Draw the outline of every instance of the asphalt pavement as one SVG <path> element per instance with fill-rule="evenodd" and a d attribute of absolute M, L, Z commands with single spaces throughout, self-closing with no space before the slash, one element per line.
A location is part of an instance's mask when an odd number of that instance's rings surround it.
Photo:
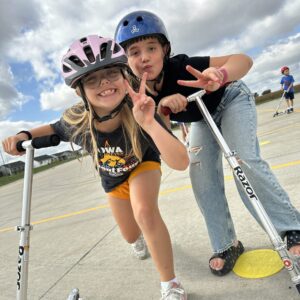
<path fill-rule="evenodd" d="M 77 287 L 83 300 L 148 300 L 160 298 L 160 286 L 158 274 L 151 259 L 139 261 L 132 255 L 130 247 L 123 239 L 113 219 L 98 177 L 95 173 L 90 160 L 86 159 L 81 164 L 76 160 L 34 175 L 31 212 L 31 222 L 34 228 L 30 233 L 28 300 L 55 300 L 66 299 L 72 288 Z M 173 248 L 176 274 L 189 294 L 189 300 L 211 300 L 220 299 L 239 300 L 262 299 L 267 300 L 300 299 L 299 295 L 292 283 L 288 272 L 284 269 L 272 276 L 256 279 L 241 278 L 232 272 L 223 278 L 212 275 L 208 267 L 208 261 L 211 254 L 211 248 L 203 218 L 196 204 L 191 187 L 188 170 L 180 172 L 172 170 L 163 163 L 163 172 L 159 203 L 162 215 L 170 232 Z M 258 105 L 258 133 L 262 155 L 270 165 L 280 182 L 290 195 L 293 205 L 300 209 L 299 183 L 300 177 L 300 94 L 296 94 L 294 113 L 273 117 L 279 99 Z M 23 182 L 21 180 L 0 188 L 0 300 L 16 299 L 19 234 L 13 228 L 20 224 Z M 273 249 L 269 238 L 247 211 L 239 197 L 228 164 L 224 162 L 226 192 L 239 239 L 243 242 L 246 251 L 257 249 Z"/>

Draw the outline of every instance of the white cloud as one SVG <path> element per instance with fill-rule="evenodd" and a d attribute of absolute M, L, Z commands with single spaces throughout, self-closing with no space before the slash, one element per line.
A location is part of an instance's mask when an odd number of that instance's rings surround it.
<path fill-rule="evenodd" d="M 295 0 L 294 1 L 290 1 L 280 10 L 276 11 L 273 15 L 267 14 L 264 15 L 250 24 L 245 23 L 245 26 L 241 26 L 241 30 L 238 35 L 230 35 L 218 41 L 215 41 L 213 45 L 208 48 L 201 51 L 201 54 L 213 53 L 215 55 L 221 55 L 225 53 L 227 54 L 239 52 L 246 52 L 252 49 L 258 48 L 259 49 L 270 46 L 274 43 L 276 44 L 278 39 L 281 39 L 288 34 L 291 34 L 296 27 L 300 25 L 300 17 L 299 13 L 300 9 L 300 0 Z M 284 22 L 283 20 L 288 20 L 288 22 Z M 276 5 L 272 6 L 276 8 Z"/>
<path fill-rule="evenodd" d="M 42 110 L 63 110 L 79 101 L 80 99 L 76 94 L 74 89 L 72 89 L 64 84 L 58 84 L 54 87 L 53 91 L 42 91 L 40 101 Z"/>
<path fill-rule="evenodd" d="M 0 48 L 1 53 L 9 54 L 9 52 L 13 46 L 15 38 L 21 35 L 28 30 L 35 30 L 40 25 L 39 14 L 39 5 L 37 1 L 31 0 L 24 1 L 22 0 L 11 0 L 9 1 L 0 1 L 0 18 L 1 22 L 0 31 L 0 35 L 1 39 Z"/>
<path fill-rule="evenodd" d="M 165 22 L 171 36 L 175 53 L 187 53 L 193 56 L 200 51 L 205 55 L 214 54 L 217 50 L 219 54 L 229 53 L 224 48 L 228 43 L 228 41 L 235 43 L 241 39 L 247 38 L 247 32 L 261 20 L 277 14 L 281 9 L 283 2 L 279 0 L 256 1 L 234 1 L 229 5 L 227 0 L 211 1 L 206 1 L 194 2 L 194 5 L 189 5 L 189 1 L 186 1 L 187 7 L 182 10 L 180 7 L 174 6 L 172 11 L 163 11 L 166 16 L 162 18 L 167 21 Z M 161 16 L 162 14 L 158 11 Z"/>
<path fill-rule="evenodd" d="M 32 122 L 22 121 L 12 122 L 8 120 L 6 121 L 0 121 L 0 141 L 2 141 L 6 138 L 13 135 L 22 130 L 27 130 L 34 127 L 40 126 L 43 124 L 40 122 Z M 0 150 L 1 154 L 0 161 L 0 165 L 4 163 L 8 163 L 9 162 L 19 160 L 19 157 L 10 156 L 3 151 L 2 143 L 1 142 Z"/>
<path fill-rule="evenodd" d="M 36 127 L 48 124 L 48 123 L 36 122 L 20 121 L 14 122 L 8 121 L 0 121 L 0 141 L 2 141 L 6 138 L 14 135 L 18 132 L 22 130 L 29 130 Z M 42 149 L 35 150 L 35 156 L 39 156 L 45 154 L 51 155 L 51 154 L 67 150 L 71 150 L 70 143 L 61 142 L 58 146 Z M 20 161 L 18 160 L 24 161 L 25 157 L 16 156 L 12 156 L 4 152 L 1 142 L 0 147 L 0 165 L 15 161 Z M 57 121 L 55 120 L 49 122 L 50 123 Z M 79 149 L 76 146 L 75 149 Z"/>
<path fill-rule="evenodd" d="M 252 69 L 249 74 L 245 78 L 248 84 L 252 87 L 253 91 L 261 93 L 262 91 L 267 89 L 276 90 L 280 89 L 280 79 L 282 75 L 280 72 L 280 68 L 285 65 L 289 66 L 291 75 L 293 75 L 296 82 L 300 82 L 300 33 L 299 33 L 282 40 L 278 41 L 277 43 L 270 46 L 264 49 L 260 55 L 256 57 L 255 62 Z"/>
<path fill-rule="evenodd" d="M 29 61 L 32 65 L 37 80 L 42 80 L 49 77 L 55 78 L 58 74 L 60 67 L 60 60 L 63 53 L 65 53 L 72 41 L 88 34 L 98 34 L 104 36 L 112 36 L 117 22 L 114 18 L 114 14 L 127 5 L 115 2 L 107 6 L 107 1 L 103 0 L 96 1 L 90 0 L 82 1 L 77 0 L 73 1 L 39 1 L 38 5 L 39 9 L 39 14 L 38 16 L 40 23 L 38 27 L 29 27 L 27 31 L 23 34 L 16 35 L 10 44 L 10 51 L 6 54 L 13 60 L 23 62 Z"/>
<path fill-rule="evenodd" d="M 153 0 L 147 1 L 127 1 L 123 3 L 119 1 L 111 1 L 109 6 L 105 0 L 67 1 L 27 1 L 25 6 L 22 1 L 13 0 L 15 9 L 8 12 L 3 2 L 2 4 L 3 26 L 6 30 L 0 31 L 0 34 L 6 36 L 7 53 L 13 61 L 31 62 L 37 81 L 52 78 L 52 82 L 59 77 L 60 59 L 70 43 L 75 39 L 87 34 L 96 33 L 106 36 L 113 36 L 115 27 L 118 21 L 128 12 L 139 9 L 148 9 L 158 14 L 164 21 L 169 32 L 173 50 L 176 54 L 184 52 L 193 55 L 200 53 L 206 55 L 219 55 L 247 51 L 255 47 L 264 47 L 269 46 L 270 42 L 292 30 L 299 22 L 300 0 L 293 0 L 286 2 L 275 0 L 234 1 L 229 6 L 227 0 L 210 1 L 206 0 L 198 0 L 163 2 Z M 26 18 L 23 11 L 27 13 Z"/>
<path fill-rule="evenodd" d="M 19 92 L 17 90 L 14 86 L 14 78 L 10 68 L 7 64 L 2 61 L 0 61 L 0 119 L 4 118 L 8 113 L 17 108 L 21 106 L 26 100 L 25 96 L 23 95 Z"/>
<path fill-rule="evenodd" d="M 244 79 L 249 84 L 253 91 L 261 93 L 265 89 L 270 88 L 274 90 L 278 88 L 281 75 L 279 71 L 282 65 L 288 65 L 297 82 L 300 82 L 300 39 L 299 35 L 300 21 L 300 0 L 283 1 L 279 0 L 246 0 L 232 0 L 229 5 L 227 0 L 188 0 L 184 1 L 178 0 L 169 1 L 147 0 L 110 1 L 109 6 L 106 0 L 66 0 L 62 1 L 13 0 L 9 1 L 0 1 L 0 18 L 1 22 L 0 33 L 1 42 L 0 49 L 2 55 L 0 63 L 0 119 L 21 107 L 29 99 L 22 92 L 17 90 L 18 78 L 14 78 L 9 64 L 30 63 L 34 73 L 27 75 L 35 78 L 30 82 L 37 82 L 40 97 L 41 110 L 49 110 L 60 111 L 77 102 L 78 98 L 72 89 L 57 82 L 60 77 L 60 60 L 73 40 L 88 34 L 98 34 L 104 36 L 112 37 L 118 21 L 126 14 L 135 10 L 150 10 L 159 15 L 163 20 L 168 31 L 174 54 L 185 53 L 192 55 L 222 55 L 240 52 L 245 52 L 254 58 L 254 64 L 248 75 Z M 17 128 L 23 129 L 38 125 L 38 122 L 20 124 L 7 121 L 0 124 L 5 135 L 16 132 Z"/>

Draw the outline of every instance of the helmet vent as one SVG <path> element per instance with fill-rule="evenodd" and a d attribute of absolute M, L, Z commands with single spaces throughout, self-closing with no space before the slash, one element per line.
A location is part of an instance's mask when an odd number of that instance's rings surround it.
<path fill-rule="evenodd" d="M 143 21 L 143 17 L 141 16 L 139 16 L 135 19 L 139 22 Z"/>
<path fill-rule="evenodd" d="M 83 49 L 90 63 L 91 62 L 95 62 L 95 57 L 92 50 L 90 46 L 85 46 L 87 47 L 83 47 L 85 48 Z"/>
<path fill-rule="evenodd" d="M 77 56 L 73 55 L 71 56 L 70 56 L 69 60 L 71 61 L 75 64 L 81 67 L 84 67 L 84 64 Z"/>
<path fill-rule="evenodd" d="M 70 68 L 65 65 L 63 65 L 63 71 L 64 73 L 68 73 L 72 71 Z"/>
<path fill-rule="evenodd" d="M 128 20 L 126 20 L 123 22 L 123 26 L 127 26 L 129 24 Z"/>
<path fill-rule="evenodd" d="M 72 43 L 68 52 L 63 57 L 61 63 L 61 68 L 65 82 L 69 87 L 75 88 L 78 83 L 84 76 L 100 69 L 109 68 L 113 65 L 119 65 L 122 67 L 127 67 L 127 57 L 123 48 L 111 38 L 103 38 L 97 35 L 90 35 L 77 40 Z"/>
<path fill-rule="evenodd" d="M 100 48 L 100 55 L 101 59 L 105 58 L 106 57 L 107 47 L 107 43 L 103 43 Z"/>
<path fill-rule="evenodd" d="M 119 45 L 117 44 L 115 44 L 113 51 L 114 54 L 119 52 L 121 49 Z"/>

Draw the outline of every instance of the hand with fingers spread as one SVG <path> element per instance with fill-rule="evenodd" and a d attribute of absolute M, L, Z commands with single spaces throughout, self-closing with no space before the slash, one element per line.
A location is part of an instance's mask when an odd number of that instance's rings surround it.
<path fill-rule="evenodd" d="M 133 104 L 133 109 L 132 109 L 134 117 L 137 123 L 146 131 L 148 127 L 149 129 L 153 123 L 154 119 L 155 108 L 155 104 L 154 100 L 150 97 L 146 95 L 145 90 L 146 92 L 146 83 L 147 73 L 144 73 L 141 82 L 140 87 L 138 92 L 135 92 L 127 81 L 126 80 L 126 84 L 127 90 L 132 100 Z"/>
<path fill-rule="evenodd" d="M 214 67 L 210 67 L 206 69 L 202 72 L 188 65 L 185 69 L 194 76 L 198 80 L 179 80 L 176 82 L 180 85 L 191 87 L 200 88 L 204 89 L 208 91 L 214 91 L 218 90 L 221 86 L 223 82 L 224 78 L 224 73 L 222 72 L 218 69 Z"/>

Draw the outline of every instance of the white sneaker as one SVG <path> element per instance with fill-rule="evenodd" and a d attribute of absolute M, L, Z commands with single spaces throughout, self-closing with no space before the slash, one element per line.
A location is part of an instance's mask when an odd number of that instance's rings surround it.
<path fill-rule="evenodd" d="M 133 243 L 131 244 L 133 251 L 134 254 L 138 259 L 143 260 L 149 257 L 149 253 L 147 245 L 142 234 L 141 234 L 137 240 Z"/>
<path fill-rule="evenodd" d="M 171 282 L 166 290 L 161 290 L 161 296 L 162 294 L 161 300 L 187 300 L 187 294 L 181 284 L 176 284 L 175 282 Z"/>

